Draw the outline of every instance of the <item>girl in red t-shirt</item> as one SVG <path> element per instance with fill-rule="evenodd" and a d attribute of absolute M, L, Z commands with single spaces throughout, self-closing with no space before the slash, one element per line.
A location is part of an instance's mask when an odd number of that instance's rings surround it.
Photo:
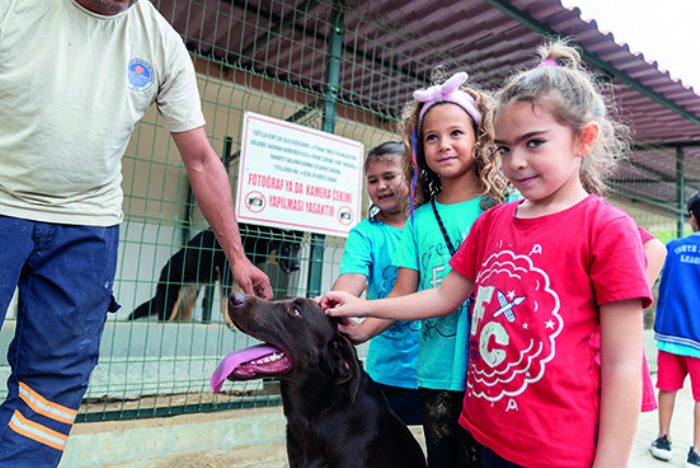
<path fill-rule="evenodd" d="M 605 103 L 589 74 L 582 69 L 578 52 L 560 41 L 540 49 L 543 61 L 537 67 L 514 76 L 499 94 L 494 120 L 495 140 L 505 175 L 526 199 L 497 206 L 480 215 L 450 263 L 453 269 L 438 287 L 402 297 L 365 302 L 348 294 L 329 292 L 320 300 L 329 315 L 415 320 L 448 314 L 474 291 L 466 392 L 460 422 L 484 447 L 485 467 L 539 467 L 626 466 L 636 430 L 641 400 L 642 340 L 642 311 L 652 300 L 646 277 L 644 253 L 637 227 L 630 217 L 599 197 L 618 147 L 615 124 L 608 118 Z"/>

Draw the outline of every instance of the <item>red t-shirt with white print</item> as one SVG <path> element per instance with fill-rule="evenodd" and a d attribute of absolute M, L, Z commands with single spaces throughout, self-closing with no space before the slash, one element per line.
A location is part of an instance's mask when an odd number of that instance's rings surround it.
<path fill-rule="evenodd" d="M 595 361 L 598 346 L 591 343 L 599 327 L 599 305 L 638 297 L 644 308 L 653 302 L 646 278 L 643 249 L 635 223 L 627 214 L 592 194 L 576 205 L 559 213 L 533 218 L 515 217 L 518 201 L 497 206 L 481 215 L 472 227 L 468 237 L 450 263 L 454 270 L 475 282 L 475 288 L 466 393 L 460 422 L 477 440 L 509 461 L 525 466 L 583 467 L 592 465 L 597 435 L 600 382 L 600 367 Z"/>

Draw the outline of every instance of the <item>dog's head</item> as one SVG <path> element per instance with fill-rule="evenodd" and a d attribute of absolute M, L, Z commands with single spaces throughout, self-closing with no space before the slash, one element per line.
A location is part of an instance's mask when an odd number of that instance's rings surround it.
<path fill-rule="evenodd" d="M 245 252 L 254 265 L 270 261 L 277 263 L 285 274 L 290 274 L 300 269 L 299 253 L 304 234 L 303 232 L 283 229 L 275 227 L 252 225 L 239 222 L 239 228 Z"/>
<path fill-rule="evenodd" d="M 256 297 L 235 292 L 229 296 L 228 314 L 235 326 L 243 332 L 266 343 L 230 354 L 223 360 L 212 377 L 212 386 L 215 392 L 220 389 L 225 379 L 236 380 L 246 380 L 274 376 L 282 380 L 301 379 L 314 376 L 332 379 L 338 385 L 350 382 L 349 394 L 354 398 L 360 367 L 354 347 L 347 338 L 338 331 L 337 320 L 327 316 L 319 305 L 312 299 L 296 297 L 275 301 L 266 301 Z"/>
<path fill-rule="evenodd" d="M 277 262 L 284 273 L 290 274 L 300 269 L 299 257 L 300 245 L 298 241 L 283 240 L 276 246 L 277 250 Z"/>

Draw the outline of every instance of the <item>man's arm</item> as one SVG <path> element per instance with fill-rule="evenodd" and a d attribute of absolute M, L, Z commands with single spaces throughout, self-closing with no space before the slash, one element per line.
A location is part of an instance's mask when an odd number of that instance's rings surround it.
<path fill-rule="evenodd" d="M 252 294 L 268 300 L 272 298 L 272 291 L 269 279 L 263 272 L 253 265 L 245 255 L 235 214 L 228 176 L 222 163 L 210 144 L 203 127 L 187 131 L 171 133 L 182 158 L 197 203 L 203 215 L 211 227 L 231 266 L 234 282 L 247 294 Z"/>

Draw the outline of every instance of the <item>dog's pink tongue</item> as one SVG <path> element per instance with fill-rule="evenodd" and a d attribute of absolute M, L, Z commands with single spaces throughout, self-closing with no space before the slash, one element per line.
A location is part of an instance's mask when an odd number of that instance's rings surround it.
<path fill-rule="evenodd" d="M 260 344 L 245 349 L 228 354 L 220 363 L 212 375 L 210 383 L 214 393 L 218 393 L 227 377 L 241 364 L 247 362 L 252 361 L 273 353 L 278 353 L 279 349 L 266 344 Z"/>

